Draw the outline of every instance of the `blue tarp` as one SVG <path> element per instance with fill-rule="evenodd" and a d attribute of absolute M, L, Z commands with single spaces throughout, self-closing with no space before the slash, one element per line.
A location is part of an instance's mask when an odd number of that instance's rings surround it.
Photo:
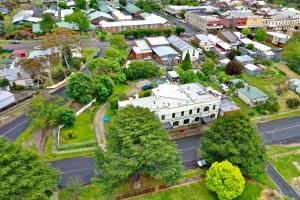
<path fill-rule="evenodd" d="M 107 115 L 106 114 L 103 118 L 104 122 L 109 122 L 110 121 L 110 117 Z"/>

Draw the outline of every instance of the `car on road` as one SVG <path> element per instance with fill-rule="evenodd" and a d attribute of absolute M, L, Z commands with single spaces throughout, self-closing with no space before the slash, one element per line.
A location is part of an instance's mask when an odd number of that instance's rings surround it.
<path fill-rule="evenodd" d="M 20 44 L 20 41 L 14 40 L 13 41 L 12 39 L 11 44 Z"/>
<path fill-rule="evenodd" d="M 141 87 L 143 88 L 140 88 L 144 91 L 146 90 L 153 89 L 154 88 L 152 84 L 147 84 Z"/>

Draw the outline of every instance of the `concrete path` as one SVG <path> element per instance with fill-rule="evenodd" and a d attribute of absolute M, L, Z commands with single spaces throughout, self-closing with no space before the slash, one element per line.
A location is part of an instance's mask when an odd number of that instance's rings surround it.
<path fill-rule="evenodd" d="M 267 167 L 267 172 L 268 174 L 279 187 L 280 189 L 285 195 L 295 199 L 296 200 L 300 200 L 300 198 L 298 194 L 295 191 L 285 180 L 276 170 L 271 164 L 272 163 L 268 162 Z"/>
<path fill-rule="evenodd" d="M 109 106 L 109 103 L 106 103 L 102 105 L 100 109 L 96 112 L 94 126 L 95 126 L 95 130 L 98 143 L 101 148 L 105 149 L 106 143 L 105 135 L 104 130 L 104 123 L 103 118 Z"/>

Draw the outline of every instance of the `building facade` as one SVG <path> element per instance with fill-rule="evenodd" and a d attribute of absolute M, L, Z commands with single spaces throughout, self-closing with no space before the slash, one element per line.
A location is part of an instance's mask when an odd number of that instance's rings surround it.
<path fill-rule="evenodd" d="M 118 102 L 119 108 L 124 107 L 128 105 L 138 106 L 147 108 L 154 112 L 165 128 L 174 128 L 179 126 L 192 124 L 195 123 L 206 123 L 211 121 L 217 118 L 219 110 L 221 98 L 221 94 L 214 90 L 210 88 L 206 88 L 198 83 L 193 83 L 189 84 L 180 85 L 174 84 L 163 84 L 152 90 L 152 96 L 148 97 L 141 98 L 122 101 Z"/>

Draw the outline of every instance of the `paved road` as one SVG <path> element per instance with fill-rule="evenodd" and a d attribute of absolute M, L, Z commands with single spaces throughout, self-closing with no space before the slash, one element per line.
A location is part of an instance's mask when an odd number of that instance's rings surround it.
<path fill-rule="evenodd" d="M 4 43 L 2 45 L 0 41 L 0 44 L 5 49 L 12 49 L 10 50 L 20 49 L 33 50 L 35 46 L 40 46 L 41 44 L 41 40 L 35 40 L 30 42 L 26 41 L 21 41 L 20 40 L 21 44 L 13 44 L 15 45 Z M 103 41 L 99 41 L 98 39 L 94 38 L 90 39 L 81 40 L 80 43 L 83 49 L 84 48 L 92 47 L 99 48 L 99 46 L 102 50 L 102 48 L 106 48 L 109 46 L 109 42 Z"/>
<path fill-rule="evenodd" d="M 295 199 L 296 200 L 300 200 L 300 198 L 299 196 L 291 187 L 280 175 L 270 163 L 268 161 L 267 168 L 267 172 L 269 175 L 273 180 L 280 188 L 282 192 L 286 195 Z"/>

